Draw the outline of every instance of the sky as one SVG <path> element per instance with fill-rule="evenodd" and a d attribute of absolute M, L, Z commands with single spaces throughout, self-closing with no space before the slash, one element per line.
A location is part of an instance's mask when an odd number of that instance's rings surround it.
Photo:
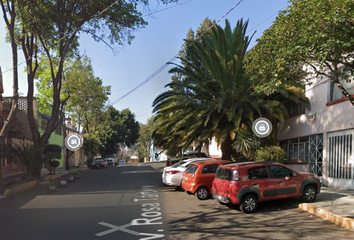
<path fill-rule="evenodd" d="M 239 19 L 249 20 L 247 35 L 251 35 L 256 31 L 249 48 L 254 46 L 257 38 L 261 37 L 264 30 L 269 28 L 281 10 L 285 9 L 289 4 L 287 0 L 244 0 L 225 16 L 227 12 L 235 6 L 240 0 L 179 0 L 178 4 L 151 6 L 150 11 L 158 11 L 151 16 L 144 12 L 145 18 L 149 25 L 134 32 L 135 38 L 131 45 L 126 44 L 122 47 L 118 47 L 115 53 L 102 42 L 96 42 L 87 35 L 80 35 L 80 53 L 85 54 L 91 58 L 95 76 L 101 78 L 105 86 L 111 86 L 111 94 L 107 103 L 112 105 L 119 111 L 128 108 L 134 113 L 137 121 L 144 124 L 153 114 L 152 103 L 157 96 L 167 90 L 164 86 L 171 81 L 171 75 L 167 72 L 172 66 L 168 66 L 160 73 L 128 95 L 130 91 L 149 78 L 176 55 L 183 45 L 183 41 L 189 29 L 196 31 L 206 17 L 218 21 L 218 25 L 224 26 L 225 18 L 229 20 L 231 26 L 235 26 Z M 0 23 L 0 64 L 3 73 L 4 89 L 4 96 L 12 96 L 12 74 L 10 70 L 12 65 L 11 47 L 5 40 L 5 24 L 1 16 Z M 27 94 L 27 86 L 23 63 L 20 68 L 19 91 L 23 97 Z M 20 50 L 19 63 L 24 60 Z"/>

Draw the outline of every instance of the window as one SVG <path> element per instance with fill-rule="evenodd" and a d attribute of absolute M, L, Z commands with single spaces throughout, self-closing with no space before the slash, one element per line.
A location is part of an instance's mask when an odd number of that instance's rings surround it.
<path fill-rule="evenodd" d="M 276 166 L 270 166 L 271 171 L 273 178 L 281 178 L 290 177 L 294 176 L 294 172 L 289 169 L 282 166 L 274 165 Z"/>
<path fill-rule="evenodd" d="M 215 173 L 218 167 L 218 164 L 210 164 L 212 165 L 207 165 L 203 167 L 202 174 L 206 174 Z"/>
<path fill-rule="evenodd" d="M 189 173 L 194 174 L 196 171 L 198 167 L 197 165 L 190 164 L 187 168 L 185 172 L 185 173 Z"/>
<path fill-rule="evenodd" d="M 309 160 L 309 137 L 301 137 L 303 138 L 299 138 L 283 141 L 279 144 L 286 152 L 286 161 L 291 162 L 308 162 Z"/>
<path fill-rule="evenodd" d="M 345 97 L 336 85 L 331 81 L 329 85 L 329 97 L 328 102 L 329 102 L 341 99 Z M 354 77 L 352 76 L 350 77 L 349 77 L 348 81 L 342 80 L 340 80 L 340 82 L 344 88 L 348 91 L 349 94 L 354 95 Z"/>
<path fill-rule="evenodd" d="M 286 103 L 285 102 L 285 107 L 286 107 L 290 116 L 293 115 L 305 112 L 305 106 L 301 104 L 297 103 L 295 103 L 290 101 Z"/>
<path fill-rule="evenodd" d="M 217 179 L 228 180 L 232 180 L 232 170 L 230 169 L 222 168 L 218 168 L 215 176 Z"/>
<path fill-rule="evenodd" d="M 269 175 L 267 170 L 265 166 L 261 166 L 263 167 L 256 167 L 248 169 L 248 178 L 251 179 L 260 179 L 269 178 Z"/>

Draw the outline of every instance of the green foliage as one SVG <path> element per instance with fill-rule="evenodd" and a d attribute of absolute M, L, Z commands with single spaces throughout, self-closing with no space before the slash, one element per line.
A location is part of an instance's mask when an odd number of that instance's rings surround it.
<path fill-rule="evenodd" d="M 244 158 L 248 159 L 253 160 L 255 156 L 255 151 L 262 143 L 261 139 L 259 138 L 251 132 L 241 129 L 238 132 L 237 136 L 232 146 L 235 150 L 235 151 L 241 155 L 244 160 Z"/>
<path fill-rule="evenodd" d="M 79 127 L 84 126 L 85 133 L 95 132 L 102 119 L 102 113 L 104 110 L 105 104 L 110 94 L 110 86 L 102 86 L 103 83 L 101 79 L 94 76 L 94 74 L 90 59 L 86 56 L 66 61 L 65 66 L 63 86 L 63 90 L 61 94 L 61 100 L 68 99 L 66 103 L 65 110 L 69 115 L 73 122 L 73 124 Z M 41 61 L 42 63 L 37 72 L 39 82 L 36 83 L 38 91 L 37 98 L 40 112 L 50 115 L 51 107 L 53 104 L 53 90 L 51 82 L 51 74 L 49 64 L 43 56 Z"/>
<path fill-rule="evenodd" d="M 92 135 L 86 134 L 88 135 L 85 135 L 83 143 L 83 147 L 85 155 L 88 156 L 88 162 L 91 161 L 93 161 L 94 156 L 98 153 L 99 146 L 99 140 L 96 135 Z"/>
<path fill-rule="evenodd" d="M 260 148 L 256 151 L 256 161 L 262 162 L 263 161 L 270 161 L 275 162 L 282 163 L 286 157 L 286 152 L 281 147 L 277 146 L 266 146 L 268 147 Z"/>
<path fill-rule="evenodd" d="M 120 143 L 129 147 L 134 145 L 139 136 L 139 123 L 135 120 L 135 116 L 129 109 L 125 109 L 121 111 L 116 110 L 113 106 L 109 106 L 107 110 L 104 114 L 105 118 L 97 134 L 100 144 L 99 151 L 101 155 L 105 155 L 113 153 L 117 153 Z"/>
<path fill-rule="evenodd" d="M 21 143 L 21 144 L 6 145 L 5 147 L 5 151 L 14 164 L 16 164 L 23 172 L 27 180 L 33 179 L 32 178 L 34 173 L 38 167 L 38 165 L 42 165 L 38 161 L 37 157 L 39 152 L 41 151 L 41 147 L 34 145 L 25 144 Z"/>
<path fill-rule="evenodd" d="M 223 153 L 222 159 L 231 159 L 232 155 L 236 154 L 236 150 L 231 146 L 237 138 L 240 129 L 251 129 L 253 120 L 261 116 L 269 116 L 276 120 L 283 121 L 287 116 L 287 110 L 283 103 L 285 98 L 303 103 L 309 103 L 303 92 L 298 92 L 293 89 L 282 89 L 270 96 L 254 91 L 254 87 L 245 71 L 245 58 L 251 37 L 246 35 L 248 22 L 239 20 L 233 29 L 227 20 L 224 28 L 215 25 L 209 33 L 202 37 L 200 42 L 192 41 L 185 48 L 185 52 L 181 58 L 181 65 L 171 69 L 169 73 L 174 73 L 171 84 L 166 85 L 171 88 L 157 97 L 153 104 L 156 115 L 155 122 L 156 126 L 153 135 L 157 142 L 171 153 L 187 147 L 193 142 L 204 143 L 215 137 Z M 240 151 L 247 155 L 242 147 L 245 142 L 235 145 Z"/>
<path fill-rule="evenodd" d="M 61 154 L 62 150 L 60 146 L 55 144 L 49 144 L 45 146 L 44 151 L 45 158 L 50 160 L 55 159 L 59 159 L 61 158 Z"/>
<path fill-rule="evenodd" d="M 354 1 L 350 0 L 325 0 L 321 1 L 301 0 L 292 0 L 290 6 L 279 15 L 270 29 L 266 31 L 258 41 L 258 43 L 252 51 L 248 60 L 247 71 L 254 82 L 257 91 L 269 94 L 273 93 L 279 89 L 289 86 L 302 86 L 307 80 L 320 75 L 328 78 L 335 82 L 341 79 L 348 80 L 350 74 L 344 74 L 340 69 L 342 65 L 346 66 L 353 76 L 354 72 Z"/>
<path fill-rule="evenodd" d="M 149 1 L 145 0 L 118 1 L 114 0 L 107 0 L 103 2 L 94 0 L 78 1 L 74 0 L 58 1 L 51 0 L 45 1 L 21 0 L 23 1 L 0 1 L 3 12 L 3 17 L 7 25 L 12 46 L 14 65 L 14 97 L 16 96 L 18 83 L 17 52 L 18 47 L 22 50 L 26 60 L 26 69 L 28 88 L 28 118 L 34 143 L 39 146 L 45 146 L 51 134 L 56 128 L 62 117 L 62 111 L 67 99 L 61 100 L 64 75 L 64 62 L 72 58 L 78 51 L 80 33 L 89 34 L 94 40 L 103 42 L 111 47 L 115 44 L 122 45 L 126 43 L 130 44 L 134 38 L 133 31 L 143 27 L 147 24 L 139 10 L 140 6 L 148 6 Z M 53 103 L 47 111 L 51 113 L 51 117 L 43 135 L 40 134 L 35 122 L 34 109 L 33 103 L 34 91 L 34 83 L 39 65 L 44 69 L 43 65 L 47 64 L 50 71 L 48 86 L 52 87 L 52 97 Z M 40 164 L 43 160 L 42 154 L 37 154 L 38 168 L 35 174 L 40 178 Z M 157 0 L 163 3 L 175 2 L 177 0 Z M 49 97 L 50 89 L 42 94 Z M 44 100 L 44 104 L 51 100 L 50 98 Z M 45 58 L 38 58 L 44 53 Z"/>
<path fill-rule="evenodd" d="M 152 136 L 154 128 L 154 117 L 152 117 L 147 120 L 147 124 L 141 124 L 140 126 L 139 133 L 139 137 L 137 141 L 138 143 L 138 155 L 139 159 L 143 159 L 145 157 L 149 157 L 149 149 L 153 140 L 152 141 Z"/>

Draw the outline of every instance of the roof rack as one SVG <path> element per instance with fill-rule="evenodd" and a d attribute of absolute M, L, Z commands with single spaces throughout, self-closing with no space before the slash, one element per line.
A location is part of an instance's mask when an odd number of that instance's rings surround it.
<path fill-rule="evenodd" d="M 243 166 L 254 165 L 263 164 L 274 163 L 276 162 L 268 161 L 264 161 L 262 162 L 254 162 L 242 163 L 238 165 L 239 167 Z"/>

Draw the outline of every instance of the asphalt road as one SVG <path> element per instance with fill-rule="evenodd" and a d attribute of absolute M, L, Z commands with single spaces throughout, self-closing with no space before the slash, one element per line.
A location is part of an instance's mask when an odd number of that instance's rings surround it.
<path fill-rule="evenodd" d="M 199 239 L 354 239 L 354 232 L 342 228 L 320 218 L 301 211 L 297 209 L 298 200 L 294 199 L 290 200 L 260 203 L 258 212 L 251 214 L 243 214 L 236 208 L 230 208 L 220 204 L 213 200 L 200 201 L 195 197 L 161 184 L 161 173 L 162 163 L 155 164 L 129 165 L 91 170 L 82 173 L 82 178 L 64 188 L 58 188 L 56 192 L 48 193 L 46 187 L 37 187 L 27 192 L 0 200 L 0 240 L 61 240 L 120 239 L 124 240 L 135 239 L 172 239 L 194 240 Z"/>

